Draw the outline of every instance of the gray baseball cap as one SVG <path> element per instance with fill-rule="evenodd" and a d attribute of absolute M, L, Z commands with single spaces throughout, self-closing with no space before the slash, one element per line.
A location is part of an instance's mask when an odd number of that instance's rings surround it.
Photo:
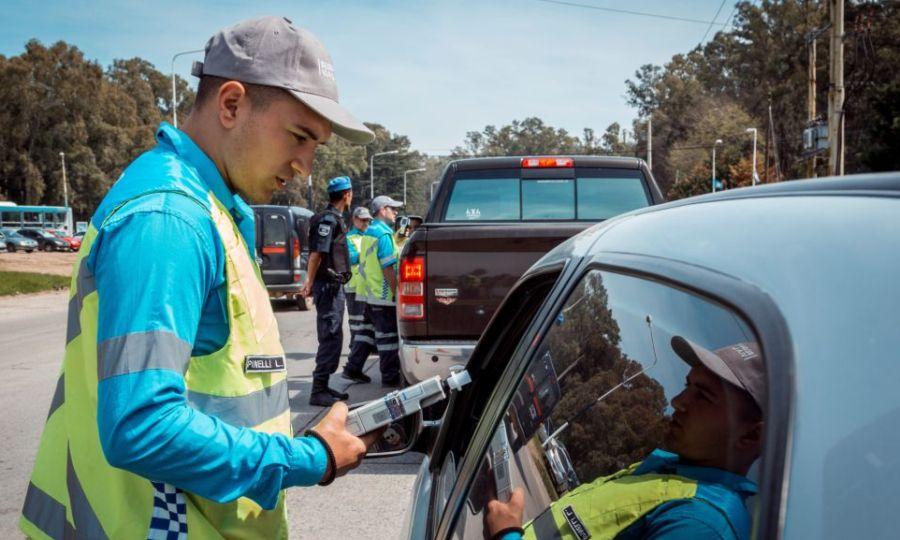
<path fill-rule="evenodd" d="M 388 196 L 381 195 L 374 198 L 371 203 L 372 212 L 377 214 L 381 209 L 385 207 L 400 208 L 403 206 L 403 203 L 395 200 Z"/>
<path fill-rule="evenodd" d="M 767 390 L 766 386 L 764 361 L 756 342 L 741 342 L 711 351 L 680 336 L 674 336 L 671 341 L 671 345 L 676 354 L 691 366 L 702 365 L 727 382 L 747 392 L 762 410 L 766 409 Z"/>
<path fill-rule="evenodd" d="M 309 31 L 294 25 L 289 18 L 270 16 L 242 21 L 219 31 L 210 38 L 206 45 L 204 61 L 194 63 L 192 74 L 198 77 L 208 75 L 254 84 L 282 88 L 313 110 L 331 122 L 335 134 L 353 143 L 366 144 L 374 140 L 374 134 L 338 103 L 338 92 L 331 57 L 319 39 Z"/>
<path fill-rule="evenodd" d="M 365 220 L 371 220 L 373 219 L 371 214 L 367 208 L 361 206 L 356 208 L 355 208 L 352 214 L 353 218 Z"/>

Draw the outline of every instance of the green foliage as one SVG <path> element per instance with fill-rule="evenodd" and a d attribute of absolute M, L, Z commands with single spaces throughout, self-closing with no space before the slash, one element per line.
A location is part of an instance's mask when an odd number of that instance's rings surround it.
<path fill-rule="evenodd" d="M 0 296 L 33 293 L 48 290 L 60 290 L 65 289 L 69 286 L 70 278 L 62 276 L 24 272 L 0 271 Z"/>
<path fill-rule="evenodd" d="M 160 122 L 171 115 L 171 80 L 143 59 L 117 60 L 105 71 L 95 62 L 86 59 L 78 48 L 61 41 L 48 47 L 32 39 L 21 55 L 8 58 L 0 57 L 0 140 L 0 190 L 11 200 L 21 204 L 62 205 L 63 197 L 60 152 L 65 152 L 70 203 L 77 219 L 85 219 L 91 215 L 99 202 L 127 164 L 139 154 L 154 145 L 154 130 Z M 193 100 L 193 93 L 182 79 L 177 79 L 180 95 L 185 97 L 179 104 L 179 113 L 186 115 Z"/>
<path fill-rule="evenodd" d="M 494 156 L 559 155 L 634 155 L 634 146 L 624 143 L 624 135 L 618 123 L 611 124 L 599 139 L 591 128 L 585 128 L 581 137 L 572 136 L 565 130 L 546 125 L 539 117 L 528 117 L 521 121 L 515 120 L 509 125 L 498 128 L 490 124 L 481 131 L 468 132 L 464 144 L 453 151 L 453 157 Z"/>
<path fill-rule="evenodd" d="M 674 185 L 676 174 L 683 184 L 669 192 L 675 196 L 694 192 L 686 186 L 700 183 L 698 164 L 705 162 L 708 181 L 710 150 L 715 138 L 723 139 L 722 154 L 724 166 L 719 175 L 729 186 L 738 182 L 728 176 L 740 157 L 750 159 L 751 136 L 744 129 L 758 127 L 760 158 L 758 168 L 761 178 L 773 181 L 806 176 L 806 162 L 801 157 L 802 131 L 807 121 L 807 33 L 828 24 L 825 3 L 802 0 L 764 0 L 758 3 L 743 1 L 737 3 L 733 29 L 717 33 L 708 43 L 687 53 L 675 55 L 665 66 L 643 65 L 626 84 L 628 99 L 644 119 L 652 112 L 654 141 L 654 174 L 665 192 Z M 895 69 L 900 61 L 900 2 L 861 2 L 846 4 L 845 74 L 846 168 L 847 173 L 900 169 L 900 73 Z M 818 63 L 817 110 L 821 117 L 827 109 L 828 43 L 826 32 L 818 39 Z M 770 174 L 764 173 L 767 138 Z M 638 142 L 638 154 L 644 154 L 646 139 Z M 644 120 L 636 123 L 635 132 L 643 133 Z M 772 109 L 773 129 L 768 129 L 770 104 Z M 821 159 L 819 174 L 826 173 Z"/>

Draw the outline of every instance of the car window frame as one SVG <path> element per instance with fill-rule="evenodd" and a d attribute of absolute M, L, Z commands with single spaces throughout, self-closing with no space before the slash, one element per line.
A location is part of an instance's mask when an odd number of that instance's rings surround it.
<path fill-rule="evenodd" d="M 464 454 L 458 458 L 457 467 L 458 475 L 451 495 L 436 527 L 434 538 L 450 539 L 459 518 L 470 489 L 496 428 L 509 405 L 523 376 L 532 362 L 540 337 L 545 335 L 553 321 L 553 316 L 562 306 L 589 271 L 599 270 L 656 282 L 663 285 L 680 289 L 718 304 L 740 316 L 757 336 L 764 358 L 782 358 L 778 363 L 766 362 L 768 397 L 766 411 L 766 443 L 760 462 L 759 504 L 755 506 L 754 524 L 757 538 L 782 538 L 788 497 L 792 434 L 795 414 L 793 349 L 786 321 L 772 298 L 758 287 L 740 279 L 708 268 L 671 259 L 621 252 L 593 252 L 568 272 L 567 279 L 558 282 L 530 324 L 489 398 Z M 779 411 L 777 416 L 769 411 Z"/>

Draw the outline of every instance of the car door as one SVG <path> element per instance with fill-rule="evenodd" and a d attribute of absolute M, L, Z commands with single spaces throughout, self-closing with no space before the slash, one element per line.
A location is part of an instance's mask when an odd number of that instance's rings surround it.
<path fill-rule="evenodd" d="M 607 255 L 605 264 L 587 263 L 564 284 L 560 282 L 530 324 L 531 332 L 522 333 L 515 352 L 480 411 L 466 411 L 468 420 L 478 420 L 463 448 L 435 454 L 434 538 L 490 538 L 484 522 L 489 501 L 506 498 L 512 489 L 523 489 L 525 498 L 523 525 L 533 528 L 539 538 L 571 535 L 560 522 L 558 508 L 580 492 L 604 484 L 605 478 L 641 461 L 662 448 L 696 455 L 710 449 L 699 435 L 685 436 L 680 422 L 673 422 L 673 399 L 683 394 L 692 367 L 677 353 L 675 343 L 682 338 L 708 351 L 754 343 L 766 359 L 768 398 L 764 420 L 765 440 L 744 475 L 758 486 L 759 495 L 746 497 L 747 516 L 755 522 L 758 537 L 777 538 L 791 409 L 791 358 L 789 334 L 773 301 L 750 284 L 696 267 L 651 258 Z M 640 527 L 648 525 L 638 519 L 629 532 L 640 538 Z M 586 518 L 587 528 L 598 527 L 591 516 Z M 721 403 L 720 407 L 736 407 L 735 403 Z"/>

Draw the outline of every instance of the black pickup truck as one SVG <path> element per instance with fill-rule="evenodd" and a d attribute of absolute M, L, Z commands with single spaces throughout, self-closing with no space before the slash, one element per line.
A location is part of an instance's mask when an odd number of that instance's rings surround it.
<path fill-rule="evenodd" d="M 598 222 L 632 210 L 663 202 L 663 197 L 644 160 L 633 158 L 586 156 L 463 158 L 447 165 L 422 226 L 415 231 L 401 252 L 398 291 L 398 318 L 402 372 L 411 384 L 435 375 L 447 375 L 451 366 L 464 364 L 498 306 L 517 279 L 544 254 L 568 238 Z"/>

